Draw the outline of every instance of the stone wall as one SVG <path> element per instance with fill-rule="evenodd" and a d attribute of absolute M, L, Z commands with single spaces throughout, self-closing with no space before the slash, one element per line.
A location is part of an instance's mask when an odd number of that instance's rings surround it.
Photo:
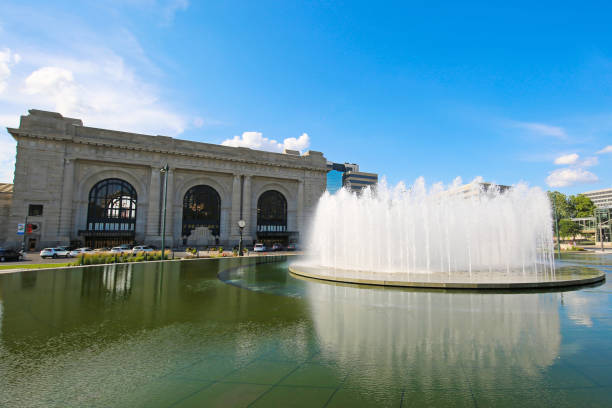
<path fill-rule="evenodd" d="M 6 227 L 8 224 L 10 209 L 12 204 L 13 188 L 13 184 L 4 183 L 0 183 L 0 243 L 5 241 L 8 237 L 10 233 L 16 235 L 17 225 L 12 232 Z"/>
<path fill-rule="evenodd" d="M 38 223 L 41 228 L 29 238 L 35 238 L 37 248 L 68 243 L 81 239 L 81 232 L 87 229 L 88 194 L 96 183 L 107 178 L 119 178 L 131 184 L 137 192 L 137 203 L 135 241 L 159 246 L 161 238 L 162 189 L 165 175 L 159 172 L 165 164 L 169 165 L 166 228 L 166 241 L 169 246 L 182 245 L 182 204 L 185 193 L 192 187 L 202 184 L 210 185 L 219 193 L 221 200 L 220 240 L 222 245 L 234 245 L 239 239 L 238 219 L 245 219 L 244 239 L 250 241 L 256 239 L 257 201 L 262 193 L 270 189 L 278 190 L 286 197 L 288 208 L 288 229 L 302 235 L 318 199 L 325 189 L 326 179 L 326 160 L 320 152 L 310 151 L 303 155 L 273 153 L 181 140 L 163 136 L 153 136 L 85 127 L 79 119 L 66 118 L 57 113 L 30 109 L 28 116 L 22 116 L 19 129 L 7 129 L 17 142 L 17 156 L 13 200 L 7 221 L 3 225 L 6 230 L 16 229 L 16 225 L 23 222 L 29 204 L 43 204 L 43 216 L 28 220 Z M 5 245 L 20 246 L 17 239 L 3 230 Z"/>

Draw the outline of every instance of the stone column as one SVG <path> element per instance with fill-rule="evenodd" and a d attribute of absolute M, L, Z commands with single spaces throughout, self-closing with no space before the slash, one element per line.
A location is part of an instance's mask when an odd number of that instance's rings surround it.
<path fill-rule="evenodd" d="M 171 247 L 175 245 L 173 238 L 174 224 L 173 225 L 175 207 L 174 204 L 175 191 L 174 190 L 174 169 L 170 168 L 167 174 L 168 179 L 167 188 L 166 215 L 166 235 L 165 239 L 167 247 Z M 163 207 L 163 200 L 162 205 Z"/>
<path fill-rule="evenodd" d="M 246 226 L 243 232 L 243 240 L 251 242 L 253 239 L 253 231 L 255 231 L 254 227 L 251 223 L 251 213 L 252 209 L 251 204 L 251 187 L 252 175 L 244 175 L 243 195 L 242 200 L 243 211 L 242 218 L 245 222 Z M 254 219 L 253 222 L 257 222 Z"/>
<path fill-rule="evenodd" d="M 240 218 L 240 211 L 241 189 L 241 176 L 238 174 L 234 174 L 233 180 L 232 193 L 231 203 L 230 224 L 230 239 L 232 242 L 239 240 L 239 229 L 237 223 Z"/>
<path fill-rule="evenodd" d="M 160 241 L 161 227 L 160 223 L 161 219 L 161 212 L 160 214 L 161 207 L 160 198 L 162 194 L 161 190 L 162 188 L 160 173 L 160 166 L 151 166 L 148 205 L 148 210 L 146 228 L 146 242 L 151 243 Z"/>
<path fill-rule="evenodd" d="M 304 180 L 298 180 L 297 206 L 297 229 L 300 235 L 300 241 L 304 234 Z"/>
<path fill-rule="evenodd" d="M 72 226 L 73 222 L 72 217 L 72 208 L 74 185 L 74 160 L 70 159 L 64 159 L 63 177 L 62 190 L 58 228 L 57 237 L 58 240 L 67 245 L 70 243 Z"/>

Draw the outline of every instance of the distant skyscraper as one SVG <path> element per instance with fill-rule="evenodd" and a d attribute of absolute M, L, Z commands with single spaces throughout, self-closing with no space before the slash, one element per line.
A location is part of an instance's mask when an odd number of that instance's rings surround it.
<path fill-rule="evenodd" d="M 327 191 L 333 194 L 343 187 L 348 187 L 351 191 L 358 192 L 363 188 L 370 185 L 375 185 L 378 181 L 378 175 L 374 173 L 365 173 L 359 171 L 359 165 L 352 163 L 338 163 L 328 162 L 327 165 L 328 170 L 327 179 Z"/>

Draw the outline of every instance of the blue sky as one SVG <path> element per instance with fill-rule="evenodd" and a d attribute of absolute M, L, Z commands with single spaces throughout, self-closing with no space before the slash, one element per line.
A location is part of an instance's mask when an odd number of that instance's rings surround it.
<path fill-rule="evenodd" d="M 271 150 L 287 147 L 322 151 L 329 160 L 357 162 L 363 171 L 379 172 L 392 184 L 424 176 L 428 182 L 450 183 L 458 175 L 466 182 L 478 176 L 502 184 L 524 182 L 569 193 L 612 187 L 612 26 L 609 22 L 612 6 L 605 2 L 573 4 L 554 2 L 507 2 L 494 5 L 490 2 L 285 2 L 249 1 L 199 2 L 183 0 L 133 0 L 28 2 L 4 0 L 0 5 L 0 126 L 18 126 L 18 117 L 30 108 L 56 110 L 67 116 L 83 118 L 85 125 L 165 135 L 214 143 L 238 144 Z M 4 130 L 0 133 L 0 181 L 11 181 L 15 145 Z"/>

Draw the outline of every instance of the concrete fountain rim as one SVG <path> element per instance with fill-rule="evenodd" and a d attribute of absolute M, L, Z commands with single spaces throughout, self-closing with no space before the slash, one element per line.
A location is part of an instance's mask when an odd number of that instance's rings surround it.
<path fill-rule="evenodd" d="M 491 282 L 451 282 L 419 280 L 402 281 L 392 280 L 382 280 L 341 276 L 334 276 L 308 271 L 298 265 L 293 264 L 289 266 L 290 273 L 303 277 L 326 281 L 365 285 L 418 288 L 451 289 L 508 289 L 512 290 L 557 288 L 587 285 L 605 281 L 605 272 L 589 268 L 594 272 L 587 276 L 568 279 L 545 280 L 539 281 Z"/>

